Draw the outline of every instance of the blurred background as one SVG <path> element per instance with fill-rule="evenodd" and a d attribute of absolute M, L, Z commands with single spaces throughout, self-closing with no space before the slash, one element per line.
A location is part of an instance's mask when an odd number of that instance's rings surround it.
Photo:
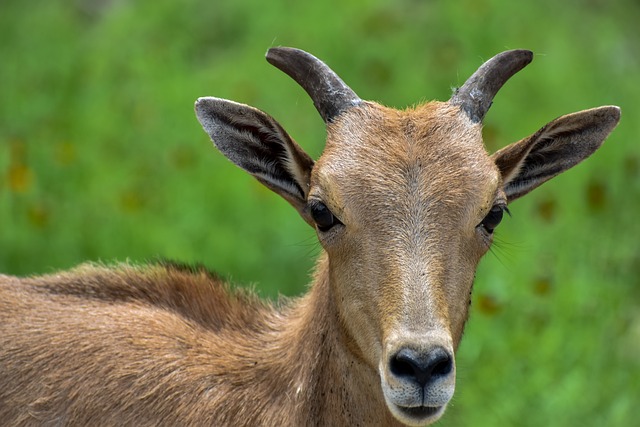
<path fill-rule="evenodd" d="M 458 356 L 458 390 L 440 426 L 631 426 L 640 418 L 640 109 L 640 5 L 636 0 L 442 1 L 325 0 L 321 2 L 236 0 L 232 1 L 4 0 L 0 4 L 0 272 L 21 275 L 49 273 L 89 260 L 142 262 L 160 257 L 202 264 L 270 298 L 303 293 L 319 249 L 314 234 L 289 205 L 218 154 L 194 117 L 193 102 L 199 96 L 212 95 L 250 104 L 271 113 L 315 159 L 321 153 L 325 136 L 324 124 L 301 88 L 263 59 L 268 47 L 280 45 L 300 47 L 325 60 L 363 98 L 400 108 L 430 99 L 445 100 L 482 62 L 504 49 L 525 48 L 535 51 L 535 61 L 504 86 L 485 120 L 485 136 L 490 152 L 530 134 L 559 115 L 610 103 L 622 106 L 622 122 L 596 156 L 514 203 L 497 232 L 497 243 L 482 262 L 476 280 L 471 317 Z"/>

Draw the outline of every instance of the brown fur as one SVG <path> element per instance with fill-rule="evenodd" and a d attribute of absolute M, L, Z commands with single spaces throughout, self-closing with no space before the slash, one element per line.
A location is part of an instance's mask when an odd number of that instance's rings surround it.
<path fill-rule="evenodd" d="M 374 393 L 364 399 L 349 389 L 354 384 L 345 384 L 359 372 L 371 370 L 342 349 L 345 337 L 335 330 L 337 320 L 329 305 L 326 283 L 319 283 L 312 293 L 295 301 L 283 301 L 276 309 L 246 292 L 234 290 L 203 269 L 187 269 L 168 264 L 141 266 L 121 265 L 110 268 L 97 265 L 84 265 L 68 272 L 22 279 L 0 276 L 0 322 L 2 326 L 0 362 L 0 419 L 7 425 L 247 425 L 359 425 L 351 419 L 356 408 L 368 408 L 367 417 L 359 420 L 361 426 L 391 418 L 380 411 L 385 403 L 375 404 Z M 329 363 L 336 358 L 344 363 L 337 367 Z M 378 384 L 366 384 L 365 389 L 374 389 Z"/>
<path fill-rule="evenodd" d="M 30 278 L 0 277 L 0 420 L 7 425 L 106 425 L 325 426 L 418 425 L 434 422 L 442 415 L 455 389 L 454 353 L 463 333 L 475 268 L 492 241 L 492 231 L 484 226 L 491 214 L 594 152 L 620 119 L 617 107 L 603 107 L 561 117 L 531 136 L 489 157 L 482 144 L 481 127 L 456 103 L 433 102 L 401 112 L 363 100 L 330 120 L 326 150 L 315 164 L 272 117 L 249 106 L 215 98 L 201 98 L 195 105 L 199 120 L 222 152 L 292 204 L 309 224 L 316 226 L 312 209 L 320 203 L 340 221 L 325 230 L 318 224 L 318 237 L 323 248 L 308 295 L 271 306 L 247 292 L 232 289 L 202 268 L 187 268 L 165 263 L 137 267 L 85 265 L 68 272 Z"/>

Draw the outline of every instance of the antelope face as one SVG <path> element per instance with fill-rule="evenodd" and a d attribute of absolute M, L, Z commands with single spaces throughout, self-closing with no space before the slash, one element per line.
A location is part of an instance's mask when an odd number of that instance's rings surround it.
<path fill-rule="evenodd" d="M 433 422 L 441 416 L 455 389 L 454 352 L 461 338 L 468 311 L 472 283 L 478 261 L 491 245 L 493 229 L 499 224 L 507 204 L 594 153 L 618 122 L 621 113 L 617 107 L 602 107 L 560 117 L 544 126 L 536 133 L 489 156 L 482 146 L 481 123 L 496 93 L 506 80 L 532 60 L 531 51 L 507 51 L 485 62 L 447 102 L 431 102 L 412 110 L 399 111 L 361 100 L 332 70 L 314 56 L 296 49 L 276 48 L 269 50 L 267 59 L 295 79 L 308 92 L 327 126 L 328 138 L 324 153 L 316 164 L 269 115 L 249 106 L 215 98 L 201 98 L 195 103 L 198 118 L 220 152 L 287 200 L 316 231 L 328 256 L 331 293 L 350 352 L 379 375 L 382 399 L 396 419 L 410 426 Z"/>
<path fill-rule="evenodd" d="M 455 382 L 454 350 L 460 339 L 466 318 L 472 282 L 477 263 L 489 247 L 496 220 L 506 205 L 506 197 L 500 189 L 500 172 L 483 148 L 479 125 L 473 125 L 460 109 L 445 103 L 431 103 L 407 112 L 392 110 L 371 103 L 366 103 L 349 111 L 328 126 L 328 141 L 324 153 L 313 169 L 308 199 L 310 214 L 316 223 L 319 239 L 329 256 L 332 291 L 348 336 L 355 345 L 355 350 L 380 376 L 382 389 L 387 406 L 398 419 L 408 424 L 421 424 L 439 417 L 453 394 Z"/>

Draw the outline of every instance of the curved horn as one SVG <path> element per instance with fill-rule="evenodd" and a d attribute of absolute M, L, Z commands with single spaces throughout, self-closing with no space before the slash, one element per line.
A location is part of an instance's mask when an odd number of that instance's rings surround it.
<path fill-rule="evenodd" d="M 513 50 L 503 52 L 495 56 L 486 62 L 465 82 L 463 86 L 456 90 L 450 100 L 452 104 L 459 105 L 468 115 L 473 122 L 478 123 L 482 121 L 490 106 L 495 95 L 507 80 L 531 62 L 533 58 L 533 52 L 526 50 Z"/>
<path fill-rule="evenodd" d="M 361 99 L 323 62 L 309 53 L 298 49 L 283 47 L 270 48 L 266 55 L 267 61 L 287 74 L 297 82 L 306 91 L 313 101 L 316 108 L 326 123 L 330 122 L 341 113 L 348 109 L 361 103 Z"/>

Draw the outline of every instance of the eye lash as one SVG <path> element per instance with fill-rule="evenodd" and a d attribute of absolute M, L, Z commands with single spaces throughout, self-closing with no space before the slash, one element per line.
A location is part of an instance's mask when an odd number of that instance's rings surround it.
<path fill-rule="evenodd" d="M 500 208 L 501 209 L 511 217 L 512 217 L 511 211 L 509 209 L 506 201 L 501 199 L 500 199 L 493 204 L 491 208 L 492 209 L 496 207 Z"/>

